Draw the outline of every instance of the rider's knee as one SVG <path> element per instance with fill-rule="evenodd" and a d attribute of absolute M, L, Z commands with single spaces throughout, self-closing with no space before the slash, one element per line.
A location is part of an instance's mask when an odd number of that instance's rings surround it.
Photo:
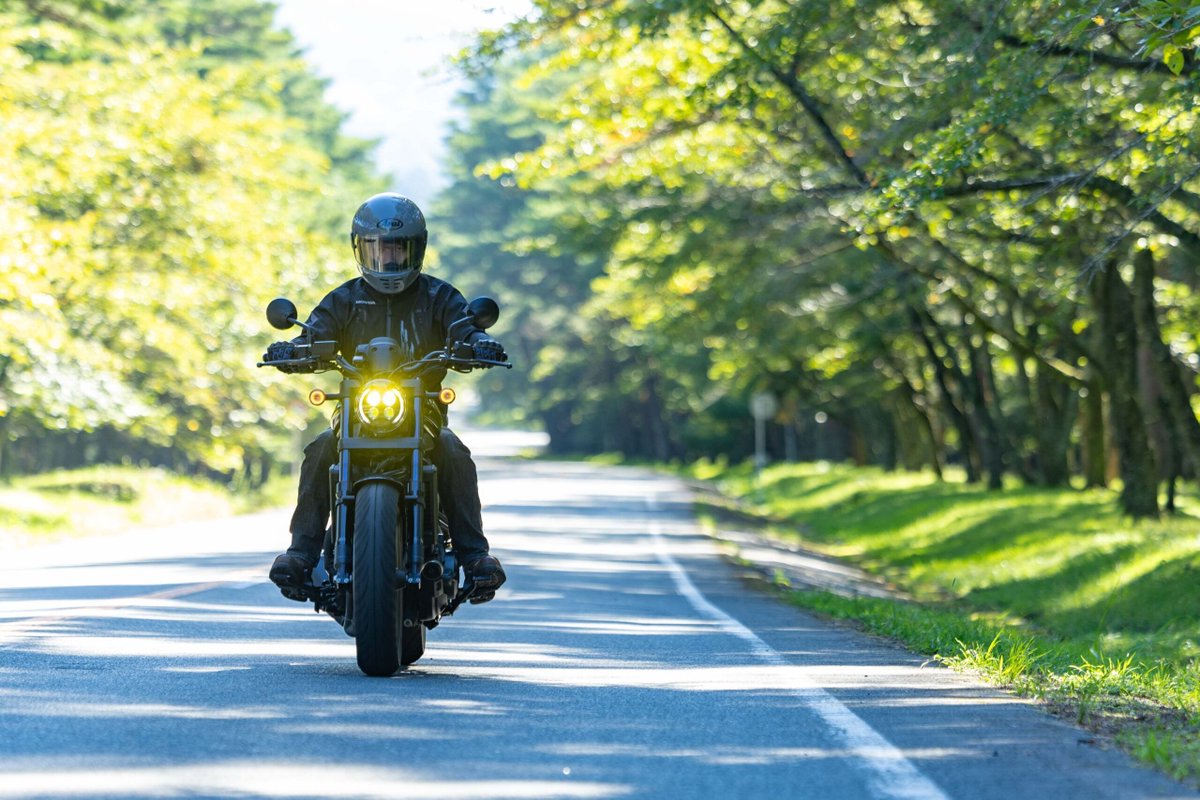
<path fill-rule="evenodd" d="M 469 459 L 471 455 L 470 451 L 467 447 L 455 433 L 447 428 L 443 428 L 439 437 L 439 445 L 442 452 L 445 457 L 451 459 Z"/>
<path fill-rule="evenodd" d="M 311 441 L 304 449 L 304 460 L 332 461 L 335 456 L 334 432 L 330 429 L 326 429 Z"/>

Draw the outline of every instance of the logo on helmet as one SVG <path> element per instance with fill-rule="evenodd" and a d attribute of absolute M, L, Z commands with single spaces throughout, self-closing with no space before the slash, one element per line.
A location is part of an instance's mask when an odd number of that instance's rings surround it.
<path fill-rule="evenodd" d="M 404 226 L 404 222 L 397 218 L 390 218 L 388 219 L 381 220 L 376 224 L 380 229 L 389 230 L 395 230 Z"/>

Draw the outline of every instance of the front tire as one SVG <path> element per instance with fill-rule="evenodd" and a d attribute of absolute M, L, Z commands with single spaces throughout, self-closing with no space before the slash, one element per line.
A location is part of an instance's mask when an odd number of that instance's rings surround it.
<path fill-rule="evenodd" d="M 402 629 L 404 592 L 397 590 L 396 575 L 399 562 L 397 547 L 400 492 L 394 485 L 383 482 L 373 482 L 362 486 L 356 494 L 353 545 L 353 607 L 357 662 L 361 670 L 368 676 L 385 677 L 393 675 L 402 663 L 403 638 L 399 633 Z"/>

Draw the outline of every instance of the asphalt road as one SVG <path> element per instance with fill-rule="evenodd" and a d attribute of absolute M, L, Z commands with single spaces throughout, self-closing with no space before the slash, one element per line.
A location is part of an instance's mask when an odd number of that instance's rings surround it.
<path fill-rule="evenodd" d="M 690 520 L 688 497 L 679 483 L 644 472 L 587 465 L 480 461 L 486 525 L 511 580 L 491 604 L 465 608 L 430 634 L 426 658 L 392 679 L 367 679 L 356 669 L 353 644 L 332 621 L 280 596 L 264 577 L 271 558 L 286 542 L 286 514 L 274 513 L 5 553 L 0 565 L 0 797 L 685 798 L 701 797 L 962 798 L 1113 798 L 1198 796 L 1026 704 L 886 644 L 815 619 L 745 586 Z"/>

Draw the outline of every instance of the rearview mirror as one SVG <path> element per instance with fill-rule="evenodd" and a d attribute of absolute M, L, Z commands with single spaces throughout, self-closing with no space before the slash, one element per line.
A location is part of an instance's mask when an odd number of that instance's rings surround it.
<path fill-rule="evenodd" d="M 479 297 L 472 301 L 469 305 L 475 327 L 485 330 L 491 327 L 497 322 L 500 310 L 498 304 L 494 299 L 487 297 Z"/>
<path fill-rule="evenodd" d="M 286 298 L 276 298 L 269 303 L 266 310 L 266 316 L 270 325 L 276 329 L 287 330 L 296 324 L 298 311 L 294 303 Z"/>

